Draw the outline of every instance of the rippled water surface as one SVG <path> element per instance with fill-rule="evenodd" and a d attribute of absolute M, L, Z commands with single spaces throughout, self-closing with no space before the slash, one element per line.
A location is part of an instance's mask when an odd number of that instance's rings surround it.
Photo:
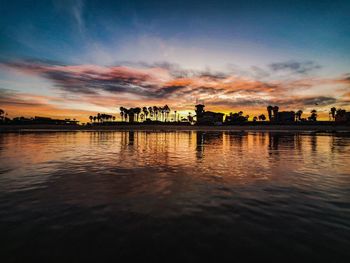
<path fill-rule="evenodd" d="M 282 262 L 310 261 L 349 262 L 350 256 L 350 136 L 336 135 L 297 133 L 184 132 L 49 132 L 0 134 L 0 255 L 6 262 L 36 259 L 48 262 L 70 262 L 107 259 L 133 259 L 191 262 L 202 260 L 270 259 Z"/>

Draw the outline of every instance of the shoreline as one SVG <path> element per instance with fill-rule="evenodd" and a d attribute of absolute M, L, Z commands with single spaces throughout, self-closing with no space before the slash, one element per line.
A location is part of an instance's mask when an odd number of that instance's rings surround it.
<path fill-rule="evenodd" d="M 233 125 L 211 126 L 183 125 L 162 125 L 156 124 L 152 125 L 142 124 L 137 124 L 129 125 L 126 124 L 122 125 L 100 126 L 57 125 L 0 125 L 0 133 L 13 132 L 29 132 L 52 131 L 56 132 L 63 131 L 71 132 L 78 131 L 285 131 L 318 132 L 350 132 L 350 124 L 336 124 L 332 125 L 328 124 L 305 124 L 301 125 L 295 124 L 253 124 Z"/>

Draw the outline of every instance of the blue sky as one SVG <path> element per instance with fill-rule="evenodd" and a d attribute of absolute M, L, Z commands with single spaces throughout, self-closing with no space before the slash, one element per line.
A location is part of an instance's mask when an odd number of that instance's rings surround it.
<path fill-rule="evenodd" d="M 142 97 L 145 93 L 134 92 L 135 83 L 127 83 L 128 89 L 107 89 L 94 86 L 101 100 L 111 92 L 116 101 L 105 107 L 88 99 L 83 103 L 73 100 L 78 96 L 89 97 L 84 91 L 71 90 L 49 74 L 32 70 L 34 65 L 52 69 L 58 66 L 73 66 L 96 65 L 111 70 L 119 66 L 127 67 L 133 74 L 135 69 L 163 68 L 174 78 L 166 80 L 159 78 L 154 92 L 169 85 L 169 81 L 180 80 L 178 76 L 174 77 L 174 68 L 187 74 L 181 78 L 193 77 L 198 78 L 186 88 L 195 90 L 201 84 L 219 89 L 231 81 L 230 89 L 244 80 L 259 82 L 270 85 L 290 85 L 291 81 L 297 82 L 308 81 L 308 90 L 303 88 L 296 94 L 292 88 L 286 94 L 291 99 L 303 96 L 309 100 L 311 96 L 329 98 L 333 96 L 335 100 L 324 100 L 347 108 L 347 94 L 349 85 L 346 81 L 350 68 L 350 1 L 89 1 L 85 0 L 37 1 L 5 1 L 0 4 L 0 58 L 2 65 L 0 69 L 0 91 L 3 98 L 25 99 L 24 95 L 43 95 L 57 99 L 74 98 L 58 104 L 50 98 L 40 102 L 56 108 L 64 108 L 66 113 L 81 110 L 82 114 L 91 110 L 111 112 L 114 106 L 127 99 L 127 104 L 156 102 L 157 96 Z M 196 93 L 189 99 L 173 106 L 184 109 L 191 106 L 190 100 L 205 99 L 209 104 L 227 110 L 227 105 L 239 106 L 238 97 L 247 101 L 256 100 L 251 104 L 241 104 L 251 108 L 258 108 L 259 103 L 286 103 L 275 98 L 274 93 L 268 94 L 261 92 L 254 96 L 241 93 L 233 95 L 218 94 L 217 90 L 203 98 Z M 198 81 L 203 72 L 235 76 L 219 83 Z M 137 83 L 139 91 L 148 87 L 148 83 Z M 172 93 L 171 96 L 162 98 L 177 102 Z M 15 110 L 15 106 L 3 103 L 5 107 Z M 308 110 L 309 105 L 294 105 Z M 72 68 L 64 68 L 64 73 L 71 72 Z M 311 85 L 311 78 L 317 81 Z"/>

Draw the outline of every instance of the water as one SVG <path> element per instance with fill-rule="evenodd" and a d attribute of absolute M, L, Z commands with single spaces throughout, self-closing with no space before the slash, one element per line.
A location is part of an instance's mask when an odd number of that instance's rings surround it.
<path fill-rule="evenodd" d="M 34 259 L 46 262 L 76 262 L 115 259 L 133 259 L 190 262 L 205 260 L 217 261 L 224 259 L 231 261 L 239 259 L 277 260 L 283 262 L 314 261 L 348 262 L 350 255 L 350 137 L 343 135 L 319 135 L 303 133 L 263 133 L 207 132 L 184 131 L 180 132 L 49 132 L 0 134 L 0 257 L 3 262 L 22 262 Z"/>

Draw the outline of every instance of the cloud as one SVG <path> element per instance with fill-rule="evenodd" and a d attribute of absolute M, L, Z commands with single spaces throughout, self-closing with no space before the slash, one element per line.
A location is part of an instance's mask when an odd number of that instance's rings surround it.
<path fill-rule="evenodd" d="M 42 77 L 52 82 L 54 87 L 65 97 L 73 96 L 77 100 L 67 99 L 66 104 L 86 103 L 85 105 L 91 104 L 101 107 L 113 108 L 119 105 L 130 107 L 137 105 L 154 105 L 167 104 L 179 108 L 185 108 L 199 100 L 204 101 L 206 105 L 216 106 L 222 109 L 226 109 L 238 107 L 263 108 L 270 104 L 279 105 L 286 109 L 295 109 L 317 106 L 321 107 L 335 104 L 341 101 L 341 95 L 344 91 L 339 96 L 326 94 L 322 95 L 317 92 L 313 95 L 311 91 L 316 90 L 319 85 L 346 85 L 349 75 L 325 79 L 306 76 L 300 73 L 298 78 L 280 79 L 273 79 L 269 72 L 269 80 L 262 80 L 267 75 L 268 69 L 253 68 L 254 73 L 250 76 L 239 75 L 234 72 L 218 72 L 210 70 L 190 70 L 184 69 L 175 64 L 163 62 L 150 64 L 144 63 L 124 63 L 124 65 L 107 66 L 89 65 L 67 65 L 53 61 L 31 60 L 24 61 L 7 61 L 0 63 L 5 67 L 29 74 Z M 287 63 L 275 67 L 276 72 L 285 68 L 290 68 L 296 71 L 307 72 L 305 65 L 301 63 L 293 64 Z M 20 104 L 24 101 L 16 101 Z M 259 76 L 254 78 L 254 74 Z M 11 103 L 16 103 L 13 99 Z"/>
<path fill-rule="evenodd" d="M 275 72 L 288 72 L 294 74 L 307 74 L 315 70 L 322 68 L 320 65 L 312 61 L 299 62 L 295 61 L 286 61 L 288 62 L 283 62 L 273 63 L 268 65 L 269 69 L 270 69 Z"/>
<path fill-rule="evenodd" d="M 54 3 L 54 5 L 58 11 L 63 12 L 69 15 L 74 21 L 80 33 L 84 33 L 85 31 L 85 22 L 83 17 L 84 5 L 85 5 L 83 0 L 56 0 L 52 2 Z"/>
<path fill-rule="evenodd" d="M 216 106 L 239 107 L 249 106 L 253 107 L 259 107 L 269 105 L 277 105 L 282 106 L 286 109 L 294 109 L 307 107 L 319 105 L 320 106 L 326 106 L 331 105 L 337 102 L 337 99 L 333 97 L 320 96 L 316 97 L 303 97 L 281 98 L 269 98 L 265 99 L 259 98 L 243 98 L 214 100 L 209 103 Z"/>

